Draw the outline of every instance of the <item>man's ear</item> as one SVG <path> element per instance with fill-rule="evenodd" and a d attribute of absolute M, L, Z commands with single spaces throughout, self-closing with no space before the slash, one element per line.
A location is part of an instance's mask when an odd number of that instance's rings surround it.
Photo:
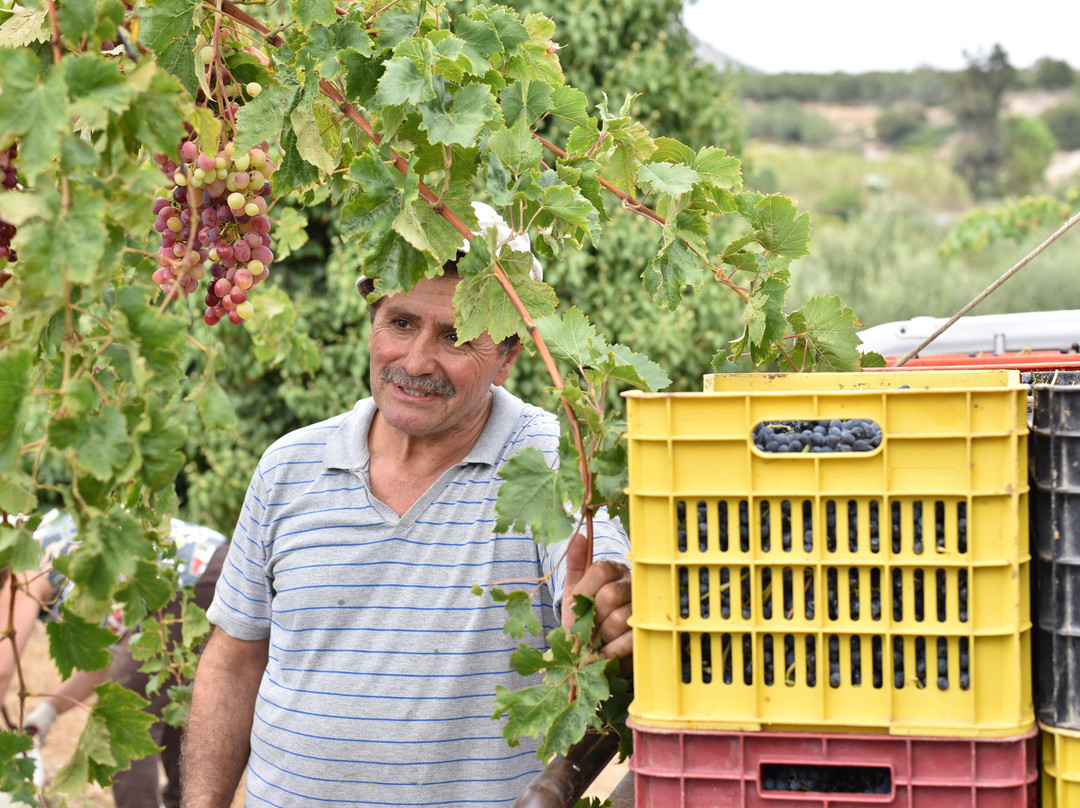
<path fill-rule="evenodd" d="M 523 349 L 523 343 L 519 340 L 501 357 L 501 364 L 493 380 L 493 384 L 500 386 L 508 379 L 513 366 Z"/>

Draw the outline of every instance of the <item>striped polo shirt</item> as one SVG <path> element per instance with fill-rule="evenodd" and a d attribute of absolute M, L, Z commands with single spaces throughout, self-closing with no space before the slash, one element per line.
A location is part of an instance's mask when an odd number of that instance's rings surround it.
<path fill-rule="evenodd" d="M 400 518 L 369 491 L 367 433 L 376 409 L 372 399 L 360 400 L 352 411 L 294 432 L 275 442 L 264 454 L 254 474 L 209 614 L 211 621 L 241 640 L 269 639 L 269 660 L 256 703 L 247 776 L 247 806 L 393 806 L 510 805 L 542 767 L 531 738 L 512 748 L 501 735 L 502 723 L 492 718 L 496 685 L 517 689 L 530 682 L 511 670 L 508 657 L 520 641 L 502 633 L 506 615 L 501 605 L 472 593 L 474 584 L 532 591 L 534 612 L 547 631 L 558 624 L 552 593 L 562 596 L 563 569 L 556 569 L 548 586 L 537 581 L 560 562 L 566 541 L 540 549 L 526 532 L 494 533 L 500 466 L 525 446 L 540 449 L 553 467 L 558 463 L 559 428 L 556 417 L 494 386 L 491 414 L 482 435 L 463 461 L 450 469 Z M 602 514 L 595 524 L 596 556 L 625 561 L 630 546 L 620 524 Z M 524 642 L 544 648 L 544 639 L 526 636 Z"/>

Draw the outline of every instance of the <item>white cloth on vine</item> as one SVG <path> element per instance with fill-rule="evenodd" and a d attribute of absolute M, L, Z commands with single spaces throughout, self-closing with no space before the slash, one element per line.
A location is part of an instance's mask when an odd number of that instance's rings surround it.
<path fill-rule="evenodd" d="M 534 584 L 562 558 L 565 541 L 541 550 L 526 532 L 494 533 L 499 468 L 523 447 L 538 447 L 552 466 L 558 462 L 559 429 L 556 417 L 494 386 L 491 416 L 479 440 L 463 461 L 449 470 L 400 518 L 369 491 L 367 434 L 375 409 L 372 399 L 361 400 L 352 411 L 286 435 L 264 453 L 250 486 L 208 617 L 234 638 L 253 640 L 269 638 L 269 660 L 256 703 L 247 776 L 247 807 L 351 805 L 376 806 L 511 805 L 542 767 L 532 738 L 512 748 L 502 736 L 502 722 L 492 720 L 496 684 L 517 689 L 531 682 L 511 670 L 508 657 L 520 642 L 502 632 L 507 612 L 488 595 L 477 597 L 471 587 L 499 582 L 503 590 L 533 590 L 533 610 L 546 633 L 559 623 L 552 595 L 561 596 L 564 572 L 557 568 L 548 587 Z M 624 562 L 630 546 L 620 524 L 602 513 L 595 523 L 596 555 Z M 545 640 L 525 635 L 524 642 L 543 649 Z"/>
<path fill-rule="evenodd" d="M 506 221 L 495 209 L 483 202 L 473 201 L 471 204 L 478 220 L 478 229 L 473 231 L 475 235 L 479 235 L 494 227 L 496 231 L 497 242 L 509 247 L 513 252 L 531 253 L 531 241 L 527 232 L 520 233 L 513 237 L 509 238 L 513 232 Z M 543 267 L 534 254 L 529 277 L 538 282 L 543 280 Z M 465 238 L 458 252 L 469 253 L 471 246 L 471 241 Z M 357 292 L 361 291 L 361 285 L 367 276 L 361 275 L 356 282 Z"/>

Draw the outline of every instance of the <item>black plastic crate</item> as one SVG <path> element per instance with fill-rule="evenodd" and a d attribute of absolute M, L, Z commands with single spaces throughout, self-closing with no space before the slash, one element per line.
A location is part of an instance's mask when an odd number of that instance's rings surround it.
<path fill-rule="evenodd" d="M 1032 424 L 1029 444 L 1032 496 L 1030 500 L 1033 555 L 1034 688 L 1037 718 L 1047 725 L 1080 731 L 1080 372 L 1032 373 Z"/>

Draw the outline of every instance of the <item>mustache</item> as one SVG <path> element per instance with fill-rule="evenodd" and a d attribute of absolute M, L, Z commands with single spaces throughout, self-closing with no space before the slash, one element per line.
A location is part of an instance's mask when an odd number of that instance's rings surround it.
<path fill-rule="evenodd" d="M 448 379 L 436 377 L 431 375 L 413 376 L 397 366 L 387 366 L 383 371 L 380 378 L 384 382 L 438 396 L 447 399 L 455 395 L 456 391 L 453 385 Z"/>

